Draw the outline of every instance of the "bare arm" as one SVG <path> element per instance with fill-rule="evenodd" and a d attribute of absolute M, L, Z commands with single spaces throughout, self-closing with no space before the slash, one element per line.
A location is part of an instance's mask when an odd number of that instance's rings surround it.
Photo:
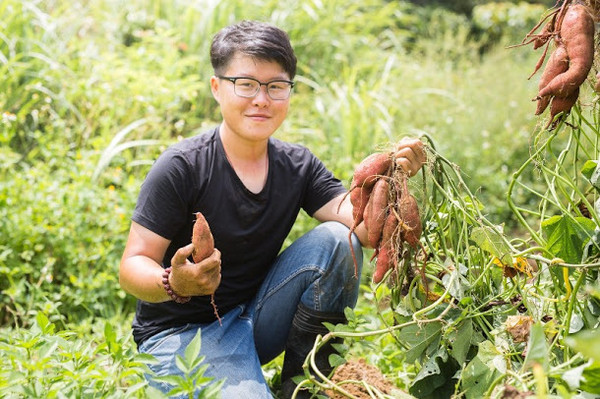
<path fill-rule="evenodd" d="M 313 217 L 314 217 L 321 222 L 328 221 L 337 221 L 342 223 L 350 228 L 353 226 L 352 205 L 350 202 L 350 195 L 342 194 L 327 203 L 314 213 Z M 362 222 L 360 223 L 354 231 L 363 246 L 367 246 L 367 232 Z"/>
<path fill-rule="evenodd" d="M 170 300 L 162 284 L 163 273 L 162 260 L 169 245 L 170 241 L 136 223 L 132 222 L 126 246 L 120 263 L 119 278 L 121 286 L 125 291 L 144 301 L 157 303 Z M 208 295 L 214 293 L 220 282 L 220 253 L 216 248 L 212 255 L 196 264 L 189 261 L 188 258 L 191 254 L 193 248 L 190 244 L 179 249 L 171 260 L 172 271 L 169 279 L 172 289 L 180 296 Z"/>

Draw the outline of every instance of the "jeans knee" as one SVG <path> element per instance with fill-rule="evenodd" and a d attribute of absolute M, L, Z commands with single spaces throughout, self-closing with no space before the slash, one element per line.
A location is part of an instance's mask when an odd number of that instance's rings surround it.
<path fill-rule="evenodd" d="M 355 234 L 350 234 L 350 229 L 345 225 L 339 222 L 329 221 L 331 222 L 324 222 L 316 228 L 325 232 L 320 237 L 320 239 L 329 241 L 334 249 L 335 254 L 333 255 L 341 258 L 340 263 L 344 264 L 351 272 L 352 277 L 356 277 L 354 272 L 360 273 L 363 261 L 363 256 L 362 247 L 358 238 Z"/>

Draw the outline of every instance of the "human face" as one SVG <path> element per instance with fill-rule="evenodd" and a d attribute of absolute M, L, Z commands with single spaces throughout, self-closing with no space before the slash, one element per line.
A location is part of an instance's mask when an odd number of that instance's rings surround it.
<path fill-rule="evenodd" d="M 215 77 L 211 77 L 211 87 L 214 98 L 219 103 L 223 119 L 222 132 L 229 139 L 235 138 L 239 140 L 254 142 L 264 142 L 277 130 L 284 120 L 287 114 L 289 106 L 289 98 L 284 100 L 273 100 L 267 93 L 266 86 L 262 86 L 254 98 L 244 98 L 235 94 L 233 82 Z M 248 77 L 264 82 L 280 79 L 289 80 L 289 76 L 278 63 L 269 61 L 261 60 L 243 54 L 238 54 L 232 58 L 229 67 L 221 74 L 225 76 Z"/>

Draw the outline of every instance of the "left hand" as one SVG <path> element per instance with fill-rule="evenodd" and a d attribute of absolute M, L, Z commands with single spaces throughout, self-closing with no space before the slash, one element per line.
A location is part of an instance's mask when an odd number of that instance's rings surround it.
<path fill-rule="evenodd" d="M 422 166 L 427 162 L 427 156 L 423 142 L 417 138 L 403 137 L 397 144 L 393 154 L 397 164 L 406 172 L 409 177 L 416 175 Z"/>

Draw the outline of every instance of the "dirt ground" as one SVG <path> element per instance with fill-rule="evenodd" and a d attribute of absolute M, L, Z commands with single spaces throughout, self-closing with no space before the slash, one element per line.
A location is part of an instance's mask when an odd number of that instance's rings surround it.
<path fill-rule="evenodd" d="M 332 378 L 333 381 L 349 393 L 359 398 L 371 398 L 371 397 L 362 382 L 365 382 L 385 394 L 390 394 L 392 390 L 397 389 L 394 385 L 390 383 L 380 371 L 375 367 L 366 363 L 363 359 L 351 360 L 337 368 Z M 325 392 L 333 399 L 341 399 L 347 397 L 341 394 L 331 391 Z M 344 380 L 348 383 L 338 384 Z M 348 382 L 350 379 L 353 383 Z"/>

